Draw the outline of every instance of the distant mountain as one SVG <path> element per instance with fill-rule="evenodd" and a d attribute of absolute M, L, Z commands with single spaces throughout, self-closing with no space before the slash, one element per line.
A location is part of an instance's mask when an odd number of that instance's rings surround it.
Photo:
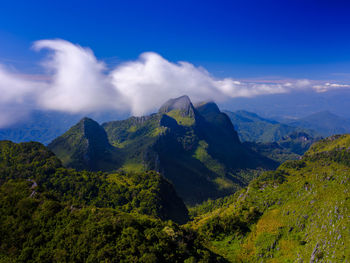
<path fill-rule="evenodd" d="M 278 122 L 274 120 L 263 118 L 254 113 L 242 110 L 232 112 L 224 111 L 230 118 L 242 141 L 265 143 L 276 142 L 282 140 L 284 137 L 296 132 L 303 132 L 315 137 L 318 134 L 310 129 L 309 130 L 298 127 L 296 127 Z"/>
<path fill-rule="evenodd" d="M 350 237 L 349 227 L 350 221 L 350 182 L 349 178 L 350 170 L 350 134 L 345 135 L 333 136 L 314 144 L 301 160 L 284 162 L 276 171 L 266 172 L 251 182 L 248 187 L 225 199 L 208 202 L 194 209 L 191 213 L 198 216 L 189 224 L 206 238 L 208 246 L 231 262 L 348 262 L 350 258 L 350 248 L 348 244 Z"/>
<path fill-rule="evenodd" d="M 323 137 L 317 137 L 315 138 L 304 132 L 296 132 L 296 131 L 292 133 L 283 137 L 279 141 L 275 142 L 268 142 L 264 143 L 256 142 L 244 142 L 245 145 L 258 153 L 276 161 L 281 164 L 288 160 L 296 160 L 300 158 L 312 145 L 314 143 L 321 139 Z"/>
<path fill-rule="evenodd" d="M 315 130 L 317 132 L 323 136 L 328 136 L 338 134 L 350 133 L 350 119 L 346 119 L 336 115 L 328 111 L 323 111 L 321 112 L 315 113 L 305 117 L 295 120 L 288 121 L 287 124 L 292 126 Z"/>
<path fill-rule="evenodd" d="M 0 128 L 0 140 L 10 140 L 14 142 L 23 142 L 36 141 L 46 145 L 69 129 L 73 125 L 85 116 L 81 114 L 73 114 L 51 111 L 34 111 L 26 118 L 19 122 L 7 127 Z M 115 112 L 105 112 L 101 113 L 92 113 L 88 115 L 99 122 L 103 122 L 111 120 L 119 119 L 124 116 Z"/>
<path fill-rule="evenodd" d="M 259 96 L 246 98 L 235 98 L 229 99 L 220 104 L 221 108 L 233 111 L 244 109 L 251 112 L 256 112 L 268 118 L 288 117 L 300 118 L 320 111 L 327 110 L 335 114 L 346 118 L 350 118 L 349 106 L 350 96 L 350 88 L 338 88 L 336 89 L 330 89 L 326 92 L 316 92 L 312 89 L 298 89 L 287 93 L 275 94 L 267 94 L 263 96 Z"/>
<path fill-rule="evenodd" d="M 258 153 L 274 160 L 280 163 L 282 163 L 287 160 L 293 160 L 297 159 L 306 152 L 313 143 L 321 138 L 316 132 L 311 130 L 280 123 L 274 120 L 264 118 L 254 113 L 241 110 L 236 112 L 224 111 L 230 118 L 241 139 L 245 145 Z"/>
<path fill-rule="evenodd" d="M 62 134 L 81 118 L 80 116 L 54 112 L 48 112 L 36 111 L 26 119 L 19 123 L 4 128 L 0 128 L 0 140 L 10 140 L 16 142 L 22 142 L 37 141 L 42 143 L 47 144 L 53 140 L 53 139 Z"/>
<path fill-rule="evenodd" d="M 78 124 L 65 134 L 52 142 L 49 146 L 66 165 L 82 169 L 91 169 L 92 166 L 73 166 L 71 160 L 80 165 L 86 163 L 86 158 L 92 162 L 103 162 L 108 169 L 131 171 L 155 170 L 160 172 L 174 184 L 176 190 L 186 203 L 194 204 L 207 199 L 226 195 L 235 191 L 249 182 L 250 178 L 240 175 L 239 170 L 261 168 L 270 169 L 276 166 L 275 162 L 261 155 L 242 144 L 230 120 L 226 114 L 221 112 L 215 103 L 202 103 L 194 106 L 186 95 L 168 101 L 160 108 L 158 113 L 142 117 L 132 117 L 122 121 L 107 122 L 102 125 L 107 134 L 109 143 L 113 145 L 113 149 L 108 145 L 101 129 L 95 123 L 96 131 L 92 133 L 90 139 L 83 133 L 82 124 Z M 92 155 L 95 150 L 89 152 L 87 145 L 93 150 L 94 146 L 87 142 L 91 141 L 94 136 L 104 141 L 102 149 L 96 149 L 100 154 Z M 111 152 L 109 160 L 105 160 L 103 152 Z M 100 169 L 105 170 L 104 165 L 99 165 Z"/>

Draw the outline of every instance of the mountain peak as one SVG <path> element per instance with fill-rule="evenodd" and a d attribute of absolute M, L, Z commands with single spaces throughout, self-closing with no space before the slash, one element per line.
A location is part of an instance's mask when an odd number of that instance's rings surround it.
<path fill-rule="evenodd" d="M 85 169 L 94 171 L 109 168 L 111 163 L 119 162 L 118 158 L 115 158 L 116 149 L 109 143 L 107 135 L 102 126 L 92 119 L 85 117 L 72 127 L 68 131 L 51 142 L 48 146 L 62 161 L 65 166 L 80 170 Z"/>
<path fill-rule="evenodd" d="M 95 133 L 97 133 L 104 138 L 108 138 L 107 137 L 105 134 L 105 132 L 101 126 L 94 120 L 90 118 L 86 117 L 82 118 L 77 125 L 83 131 L 83 135 L 89 138 L 90 137 L 95 135 Z"/>
<path fill-rule="evenodd" d="M 198 111 L 204 114 L 210 113 L 214 113 L 217 114 L 221 113 L 221 112 L 219 108 L 215 102 L 211 101 L 207 101 L 205 102 L 201 102 L 196 104 L 195 107 Z"/>
<path fill-rule="evenodd" d="M 169 112 L 173 110 L 180 110 L 186 112 L 190 112 L 191 109 L 193 109 L 193 106 L 190 99 L 187 95 L 183 95 L 183 96 L 176 98 L 170 99 L 161 106 L 159 110 L 159 113 L 165 113 Z"/>

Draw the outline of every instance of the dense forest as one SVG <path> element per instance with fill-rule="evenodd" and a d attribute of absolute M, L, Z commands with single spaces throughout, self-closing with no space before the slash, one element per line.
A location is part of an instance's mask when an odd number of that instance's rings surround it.
<path fill-rule="evenodd" d="M 301 160 L 287 161 L 275 171 L 263 172 L 245 188 L 232 195 L 215 200 L 211 200 L 190 208 L 189 212 L 168 181 L 156 172 L 125 173 L 110 173 L 79 171 L 65 168 L 53 153 L 39 143 L 25 143 L 17 144 L 7 141 L 0 142 L 0 236 L 1 240 L 0 253 L 1 262 L 206 262 L 293 262 L 298 260 L 346 262 L 349 258 L 349 212 L 350 134 L 325 139 L 314 145 Z"/>
<path fill-rule="evenodd" d="M 182 223 L 187 220 L 187 210 L 182 201 L 177 196 L 170 183 L 154 172 L 134 174 L 104 174 L 63 168 L 60 161 L 49 150 L 39 143 L 26 143 L 16 144 L 3 140 L 0 144 L 0 173 L 1 177 L 0 198 L 0 254 L 1 262 L 150 262 L 191 262 L 198 259 L 204 262 L 213 261 L 221 261 L 221 257 L 216 255 L 203 246 L 197 234 L 189 228 L 180 227 L 172 221 Z"/>

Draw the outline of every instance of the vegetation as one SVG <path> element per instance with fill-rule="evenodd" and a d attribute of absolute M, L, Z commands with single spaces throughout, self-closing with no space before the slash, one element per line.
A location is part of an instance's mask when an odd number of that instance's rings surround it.
<path fill-rule="evenodd" d="M 237 111 L 235 112 L 225 111 L 234 125 L 241 139 L 247 147 L 260 154 L 276 161 L 280 164 L 288 160 L 297 160 L 308 150 L 313 143 L 321 139 L 321 138 L 314 130 L 286 125 L 273 120 L 266 119 L 259 116 L 257 114 L 245 111 Z"/>
<path fill-rule="evenodd" d="M 275 162 L 242 145 L 227 115 L 221 112 L 215 103 L 204 103 L 194 106 L 186 95 L 185 96 L 167 101 L 160 109 L 158 113 L 142 117 L 134 117 L 121 121 L 114 121 L 105 123 L 101 126 L 90 119 L 84 119 L 63 135 L 52 142 L 49 147 L 63 162 L 66 167 L 96 171 L 100 170 L 112 173 L 121 171 L 138 173 L 150 170 L 158 171 L 172 183 L 179 195 L 187 204 L 194 205 L 206 200 L 225 196 L 233 193 L 248 183 L 248 179 L 241 176 L 240 170 L 260 168 L 271 169 L 277 166 Z"/>
<path fill-rule="evenodd" d="M 230 195 L 214 200 L 210 200 L 190 208 L 190 222 L 187 210 L 170 183 L 155 171 L 127 173 L 122 171 L 109 173 L 69 169 L 63 167 L 60 160 L 44 146 L 36 142 L 16 144 L 9 141 L 0 141 L 0 262 L 321 262 L 346 262 L 350 260 L 349 240 L 350 210 L 350 135 L 339 135 L 324 139 L 312 146 L 300 160 L 286 161 L 276 171 L 269 171 L 245 169 L 215 177 L 213 181 L 231 176 L 249 186 Z M 189 151 L 194 159 L 179 155 L 171 161 L 191 168 L 193 160 L 199 161 L 213 156 L 211 133 L 205 134 L 196 133 L 198 140 L 180 140 L 180 149 L 178 138 L 173 134 L 164 141 L 174 153 L 183 153 L 183 146 L 198 145 Z M 210 129 L 222 128 L 224 117 L 213 119 L 213 107 L 202 104 L 198 111 L 202 111 L 197 123 L 213 121 Z M 189 128 L 176 124 L 179 132 Z M 168 124 L 165 134 L 175 128 Z M 216 167 L 209 158 L 206 163 Z M 164 121 L 173 122 L 168 115 Z M 165 161 L 173 156 L 163 155 Z M 218 134 L 223 135 L 226 130 L 219 130 Z M 129 132 L 138 132 L 134 127 Z M 188 223 L 179 227 L 177 223 Z M 206 190 L 200 183 L 199 189 Z M 221 186 L 227 183 L 221 180 Z"/>
<path fill-rule="evenodd" d="M 72 169 L 63 168 L 60 162 L 54 155 L 42 145 L 38 143 L 25 143 L 17 144 L 7 141 L 0 141 L 0 182 L 3 183 L 11 179 L 15 181 L 18 180 L 30 181 L 33 185 L 37 185 L 33 191 L 33 195 L 39 193 L 43 193 L 56 200 L 60 200 L 66 202 L 70 205 L 79 207 L 84 206 L 108 207 L 113 208 L 119 211 L 144 214 L 163 219 L 171 219 L 182 224 L 188 220 L 187 210 L 182 201 L 177 195 L 171 184 L 156 172 L 130 173 L 122 173 L 108 174 L 100 172 L 77 171 Z"/>
<path fill-rule="evenodd" d="M 320 136 L 317 133 L 311 129 L 300 128 L 299 126 L 293 126 L 281 123 L 276 121 L 263 118 L 256 114 L 251 112 L 241 110 L 236 112 L 224 111 L 229 117 L 238 133 L 241 140 L 244 142 L 271 143 L 280 141 L 291 134 L 302 133 L 306 134 L 310 138 L 315 137 L 315 138 Z"/>
<path fill-rule="evenodd" d="M 220 257 L 215 255 L 201 245 L 200 240 L 193 231 L 179 227 L 170 221 L 165 222 L 145 216 L 120 212 L 114 209 L 89 206 L 78 208 L 71 206 L 63 202 L 48 198 L 44 193 L 37 194 L 35 197 L 31 196 L 30 181 L 8 181 L 0 187 L 0 262 L 7 262 L 152 262 L 221 262 Z"/>
<path fill-rule="evenodd" d="M 224 260 L 204 247 L 196 233 L 191 230 L 179 226 L 172 221 L 160 221 L 170 219 L 185 222 L 187 215 L 187 210 L 168 182 L 155 172 L 136 174 L 108 174 L 83 171 L 79 172 L 72 169 L 63 168 L 60 161 L 42 145 L 34 142 L 17 144 L 7 141 L 0 141 L 0 262 L 195 262 L 224 262 Z"/>
<path fill-rule="evenodd" d="M 265 143 L 245 142 L 244 144 L 248 147 L 262 155 L 263 155 L 280 163 L 281 164 L 288 160 L 295 160 L 300 159 L 305 152 L 309 149 L 312 144 L 321 139 L 319 136 L 315 139 L 311 137 L 307 134 L 302 132 L 296 132 L 284 137 L 278 142 Z"/>
<path fill-rule="evenodd" d="M 320 261 L 345 262 L 350 260 L 350 252 L 348 244 L 350 237 L 348 229 L 350 222 L 349 216 L 350 212 L 350 196 L 349 192 L 350 186 L 349 176 L 350 172 L 350 135 L 333 137 L 323 140 L 312 147 L 301 160 L 286 162 L 273 172 L 266 172 L 251 182 L 247 188 L 226 199 L 215 202 L 207 209 L 202 210 L 190 225 L 208 239 L 207 247 L 220 254 L 232 262 L 285 262 L 308 261 L 313 262 Z"/>
<path fill-rule="evenodd" d="M 82 170 L 101 171 L 99 170 L 108 171 L 114 170 L 117 165 L 120 165 L 121 161 L 120 154 L 117 149 L 110 145 L 105 131 L 98 123 L 91 119 L 87 118 L 83 118 L 79 123 L 74 126 L 61 136 L 52 141 L 48 146 L 61 160 L 66 167 Z"/>

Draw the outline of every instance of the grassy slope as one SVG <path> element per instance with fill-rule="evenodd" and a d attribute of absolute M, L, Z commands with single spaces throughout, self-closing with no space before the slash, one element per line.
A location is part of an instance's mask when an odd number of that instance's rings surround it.
<path fill-rule="evenodd" d="M 215 198 L 232 193 L 247 183 L 249 178 L 242 178 L 237 169 L 258 166 L 256 162 L 259 158 L 244 148 L 234 136 L 233 127 L 226 127 L 228 118 L 219 111 L 213 115 L 210 121 L 205 119 L 195 109 L 190 108 L 189 112 L 176 109 L 140 118 L 133 117 L 123 121 L 116 121 L 103 124 L 112 145 L 119 147 L 126 160 L 120 169 L 128 171 L 138 171 L 150 169 L 158 170 L 175 185 L 177 191 L 187 204 L 194 204 L 210 198 Z M 259 160 L 262 166 L 265 161 Z"/>
<path fill-rule="evenodd" d="M 302 160 L 287 162 L 281 166 L 276 172 L 269 172 L 255 180 L 244 190 L 232 197 L 218 209 L 214 209 L 210 212 L 196 218 L 191 226 L 211 239 L 207 245 L 233 262 L 294 262 L 301 259 L 305 261 L 320 259 L 335 262 L 343 262 L 350 259 L 350 251 L 349 247 L 350 235 L 348 228 L 350 224 L 350 195 L 349 191 L 350 157 L 349 147 L 350 143 L 350 134 L 339 137 L 333 137 L 322 141 L 311 148 Z"/>

